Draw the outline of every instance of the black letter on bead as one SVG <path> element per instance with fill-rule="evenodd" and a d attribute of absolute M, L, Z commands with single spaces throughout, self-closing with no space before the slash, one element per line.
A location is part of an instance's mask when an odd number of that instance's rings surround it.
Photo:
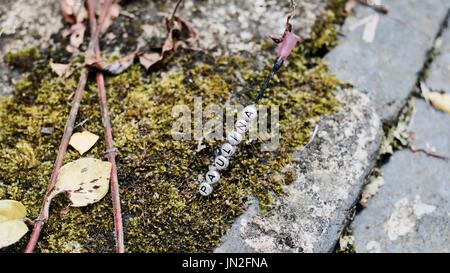
<path fill-rule="evenodd" d="M 200 191 L 201 191 L 206 194 L 207 193 L 206 190 L 206 186 L 202 186 L 200 189 Z"/>
<path fill-rule="evenodd" d="M 217 159 L 223 164 L 217 164 L 221 167 L 222 167 L 226 164 L 224 162 L 221 158 Z"/>
<path fill-rule="evenodd" d="M 254 113 L 250 112 L 245 111 L 245 113 L 249 119 L 250 119 L 253 114 Z"/>
<path fill-rule="evenodd" d="M 222 149 L 222 152 L 223 150 L 226 154 L 230 154 L 231 150 L 230 148 L 228 151 L 226 149 Z"/>
<path fill-rule="evenodd" d="M 208 176 L 211 180 L 211 181 L 216 177 L 213 175 L 209 174 Z"/>
<path fill-rule="evenodd" d="M 246 131 L 246 125 L 241 122 L 242 123 L 239 123 L 235 126 L 238 128 L 242 130 L 242 131 Z"/>

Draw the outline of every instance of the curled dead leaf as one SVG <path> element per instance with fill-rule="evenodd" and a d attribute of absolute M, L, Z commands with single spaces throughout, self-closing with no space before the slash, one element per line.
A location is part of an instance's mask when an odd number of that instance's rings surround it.
<path fill-rule="evenodd" d="M 167 30 L 167 35 L 165 40 L 162 46 L 158 52 L 147 53 L 139 54 L 139 60 L 142 65 L 147 69 L 159 63 L 163 63 L 170 59 L 175 53 L 177 49 L 182 47 L 195 48 L 198 37 L 198 33 L 196 29 L 187 21 L 181 17 L 175 15 L 171 18 L 165 18 L 165 22 Z"/>
<path fill-rule="evenodd" d="M 78 49 L 83 42 L 84 38 L 84 34 L 86 29 L 85 25 L 81 23 L 76 23 L 78 24 L 73 25 L 70 30 L 71 30 L 70 41 L 70 45 Z"/>
<path fill-rule="evenodd" d="M 108 193 L 112 164 L 109 162 L 100 160 L 93 158 L 82 158 L 66 164 L 60 169 L 56 183 L 54 188 L 49 195 L 49 200 L 61 193 L 67 193 L 73 207 L 82 207 L 97 202 L 103 198 Z"/>
<path fill-rule="evenodd" d="M 140 64 L 144 66 L 147 70 L 152 66 L 158 62 L 161 61 L 162 57 L 159 53 L 144 53 L 143 55 L 142 53 L 139 57 Z"/>
<path fill-rule="evenodd" d="M 113 62 L 108 64 L 103 61 L 91 61 L 87 62 L 88 66 L 96 68 L 114 75 L 117 75 L 123 72 L 127 69 L 133 64 L 134 60 L 134 59 L 138 53 L 137 51 L 134 51 L 120 58 Z"/>
<path fill-rule="evenodd" d="M 61 10 L 64 20 L 65 23 L 74 24 L 83 22 L 87 17 L 87 11 L 83 4 L 81 0 L 61 0 Z"/>
<path fill-rule="evenodd" d="M 52 71 L 60 77 L 67 77 L 70 75 L 69 72 L 69 67 L 71 67 L 67 64 L 55 63 L 51 62 L 50 65 Z"/>
<path fill-rule="evenodd" d="M 70 145 L 74 148 L 82 155 L 95 145 L 95 144 L 99 138 L 99 136 L 92 133 L 88 131 L 84 131 L 82 132 L 78 132 L 73 134 L 70 139 L 69 144 Z"/>
<path fill-rule="evenodd" d="M 427 94 L 427 98 L 435 108 L 442 111 L 450 114 L 450 94 L 434 92 L 430 92 Z"/>
<path fill-rule="evenodd" d="M 120 5 L 116 3 L 113 3 L 110 8 L 109 10 L 109 14 L 105 17 L 105 20 L 101 30 L 101 32 L 105 32 L 114 21 L 118 17 L 119 17 L 121 9 Z"/>
<path fill-rule="evenodd" d="M 0 248 L 2 248 L 13 244 L 22 238 L 28 231 L 28 226 L 24 223 L 24 219 L 26 216 L 26 209 L 23 204 L 17 201 L 11 200 L 0 200 Z"/>

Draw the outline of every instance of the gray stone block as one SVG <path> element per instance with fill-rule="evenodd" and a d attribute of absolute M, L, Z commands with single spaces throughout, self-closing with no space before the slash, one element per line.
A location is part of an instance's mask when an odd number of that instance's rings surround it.
<path fill-rule="evenodd" d="M 383 1 L 389 8 L 389 15 L 381 15 L 373 43 L 366 43 L 362 38 L 364 27 L 360 27 L 350 31 L 356 22 L 370 15 L 375 13 L 372 9 L 358 5 L 355 11 L 355 15 L 347 18 L 342 30 L 344 36 L 341 40 L 339 45 L 326 56 L 326 60 L 332 72 L 342 81 L 350 83 L 356 88 L 370 94 L 377 111 L 383 122 L 392 122 L 397 118 L 400 111 L 405 104 L 417 80 L 418 74 L 422 69 L 426 60 L 427 52 L 432 48 L 434 40 L 447 14 L 450 5 L 449 1 L 439 0 L 430 1 L 408 0 L 398 0 L 394 1 Z"/>
<path fill-rule="evenodd" d="M 435 109 L 434 107 L 428 104 L 423 100 L 417 99 L 414 104 L 414 110 L 408 130 L 411 136 L 411 145 L 418 149 L 422 149 L 435 152 L 441 155 L 450 156 L 450 115 Z"/>
<path fill-rule="evenodd" d="M 350 210 L 357 200 L 362 186 L 376 156 L 381 137 L 381 123 L 367 96 L 361 92 L 353 89 L 337 92 L 337 98 L 342 104 L 342 110 L 333 116 L 327 117 L 319 121 L 319 131 L 315 139 L 309 147 L 295 154 L 296 161 L 293 167 L 298 170 L 298 176 L 295 183 L 285 187 L 286 195 L 274 197 L 274 207 L 266 214 L 260 214 L 257 203 L 253 203 L 247 211 L 235 221 L 232 227 L 224 237 L 222 245 L 217 248 L 215 252 L 328 252 L 332 251 L 341 231 L 345 227 Z"/>
<path fill-rule="evenodd" d="M 448 26 L 450 23 L 450 17 L 447 23 L 447 27 L 444 31 L 441 37 L 441 47 L 437 50 L 439 50 L 439 54 L 433 61 L 429 69 L 427 78 L 426 83 L 429 88 L 436 91 L 444 91 L 450 94 L 450 33 L 450 29 Z"/>
<path fill-rule="evenodd" d="M 422 153 L 414 153 L 408 150 L 404 150 L 394 154 L 389 163 L 382 167 L 382 172 L 386 183 L 375 196 L 369 201 L 369 206 L 356 216 L 351 226 L 355 238 L 356 252 L 450 252 L 450 163 L 444 160 L 430 157 Z"/>

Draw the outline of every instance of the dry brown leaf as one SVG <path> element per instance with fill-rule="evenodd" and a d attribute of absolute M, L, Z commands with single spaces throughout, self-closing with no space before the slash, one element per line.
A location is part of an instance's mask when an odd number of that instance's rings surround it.
<path fill-rule="evenodd" d="M 12 200 L 0 200 L 0 248 L 2 248 L 13 244 L 22 238 L 28 231 L 28 226 L 24 223 L 24 219 L 26 216 L 26 208 L 19 202 Z"/>
<path fill-rule="evenodd" d="M 165 18 L 165 22 L 167 30 L 167 35 L 165 40 L 161 48 L 160 47 L 160 52 L 156 52 L 140 54 L 139 57 L 140 63 L 147 69 L 159 63 L 163 63 L 170 59 L 175 53 L 178 48 L 184 47 L 195 48 L 198 37 L 198 33 L 194 27 L 188 22 L 184 19 L 178 16 L 174 16 L 172 22 L 169 18 Z"/>
<path fill-rule="evenodd" d="M 109 10 L 109 14 L 105 17 L 105 20 L 102 27 L 101 32 L 105 32 L 113 22 L 120 14 L 121 8 L 119 4 L 115 3 L 113 3 L 110 8 Z"/>
<path fill-rule="evenodd" d="M 450 94 L 435 92 L 430 91 L 427 95 L 427 98 L 435 108 L 442 111 L 450 114 Z"/>
<path fill-rule="evenodd" d="M 81 23 L 77 23 L 71 27 L 70 45 L 74 47 L 75 48 L 79 48 L 80 46 L 83 42 L 84 38 L 84 34 L 86 29 L 85 25 Z"/>
<path fill-rule="evenodd" d="M 138 53 L 137 51 L 134 51 L 130 53 L 109 64 L 102 61 L 99 62 L 95 61 L 91 61 L 87 63 L 90 66 L 112 74 L 117 75 L 121 73 L 130 67 L 133 63 L 134 59 Z"/>
<path fill-rule="evenodd" d="M 50 65 L 52 71 L 60 77 L 64 76 L 65 77 L 69 76 L 68 75 L 70 66 L 67 64 L 55 63 L 51 62 Z"/>
<path fill-rule="evenodd" d="M 139 57 L 140 64 L 144 66 L 147 70 L 153 65 L 158 62 L 162 59 L 161 55 L 158 53 L 143 53 L 145 54 L 141 54 Z"/>
<path fill-rule="evenodd" d="M 88 131 L 84 131 L 82 132 L 74 133 L 71 137 L 69 142 L 69 146 L 70 145 L 74 148 L 82 155 L 95 145 L 95 144 L 99 138 L 100 137 Z"/>
<path fill-rule="evenodd" d="M 60 169 L 55 187 L 49 195 L 49 200 L 61 193 L 67 193 L 73 207 L 82 207 L 99 201 L 108 193 L 112 164 L 109 162 L 100 160 L 93 158 L 82 158 L 66 164 Z"/>
<path fill-rule="evenodd" d="M 346 14 L 348 14 L 352 13 L 357 4 L 357 1 L 355 0 L 350 0 L 345 4 L 345 8 Z"/>
<path fill-rule="evenodd" d="M 83 22 L 87 17 L 87 11 L 83 4 L 81 0 L 61 0 L 61 11 L 63 15 L 64 21 L 66 23 L 72 24 L 79 23 Z"/>

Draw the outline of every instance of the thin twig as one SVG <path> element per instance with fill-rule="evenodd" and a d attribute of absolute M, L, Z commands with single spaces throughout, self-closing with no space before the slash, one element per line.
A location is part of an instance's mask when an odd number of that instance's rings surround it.
<path fill-rule="evenodd" d="M 111 151 L 106 154 L 107 159 L 112 165 L 110 182 L 114 216 L 115 235 L 116 245 L 116 253 L 124 253 L 124 242 L 123 225 L 122 221 L 120 199 L 119 186 L 117 174 L 117 168 L 115 158 L 115 148 L 113 144 L 112 131 L 107 102 L 104 81 L 104 74 L 100 71 L 96 71 L 96 78 L 98 89 L 98 94 L 100 107 L 102 116 L 102 120 L 105 130 L 105 139 L 107 151 Z M 101 61 L 101 57 L 99 44 L 97 40 L 95 47 L 95 55 L 97 60 Z M 88 13 L 95 13 L 94 9 L 93 0 L 88 0 Z M 110 0 L 105 3 L 104 9 L 108 9 L 112 1 Z M 102 18 L 98 19 L 102 21 Z"/>
<path fill-rule="evenodd" d="M 433 151 L 421 148 L 417 148 L 416 146 L 412 145 L 411 144 L 410 149 L 413 153 L 420 152 L 424 153 L 429 156 L 445 160 L 450 160 L 450 157 L 445 155 L 440 154 Z"/>
<path fill-rule="evenodd" d="M 180 5 L 183 0 L 178 0 L 173 10 L 169 20 L 169 25 L 171 29 L 173 26 L 173 22 L 177 11 Z"/>
<path fill-rule="evenodd" d="M 48 212 L 46 212 L 47 205 L 49 202 L 49 196 L 56 183 L 58 173 L 62 165 L 69 141 L 74 129 L 74 125 L 78 112 L 83 92 L 84 91 L 89 72 L 87 67 L 83 67 L 81 73 L 78 85 L 76 90 L 71 108 L 65 127 L 61 143 L 58 150 L 57 157 L 55 161 L 47 191 L 44 197 L 43 204 L 38 219 L 35 223 L 30 239 L 25 250 L 25 253 L 32 253 L 34 250 L 44 224 L 48 219 Z M 103 21 L 99 21 L 95 32 L 91 32 L 91 38 L 86 55 L 88 57 L 94 54 L 95 46 L 98 41 L 98 37 L 104 20 Z M 95 28 L 95 15 L 93 19 L 89 14 L 89 20 L 91 29 Z M 103 12 L 107 15 L 108 10 L 104 9 Z"/>

